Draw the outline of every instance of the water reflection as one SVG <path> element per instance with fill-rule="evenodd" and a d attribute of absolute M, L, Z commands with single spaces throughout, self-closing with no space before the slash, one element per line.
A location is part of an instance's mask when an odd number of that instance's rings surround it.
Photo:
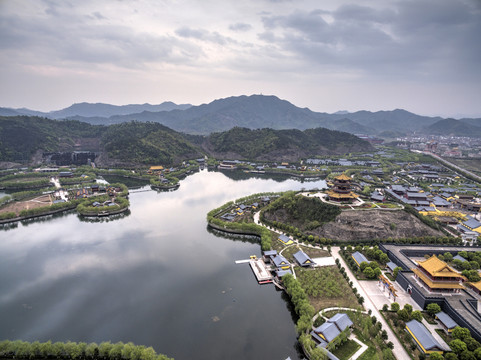
<path fill-rule="evenodd" d="M 153 347 L 158 351 L 179 359 L 205 358 L 218 359 L 297 358 L 295 327 L 285 301 L 272 286 L 258 286 L 247 264 L 238 265 L 233 262 L 255 254 L 260 255 L 259 242 L 251 240 L 232 241 L 208 231 L 206 227 L 206 213 L 228 201 L 257 192 L 279 191 L 302 188 L 306 185 L 291 179 L 281 182 L 265 179 L 232 180 L 223 174 L 203 171 L 186 178 L 177 192 L 157 193 L 153 191 L 134 192 L 130 196 L 130 214 L 116 221 L 80 221 L 76 213 L 61 214 L 37 221 L 22 223 L 0 236 L 0 338 L 47 341 L 128 341 Z M 312 187 L 322 186 L 324 182 L 318 181 Z"/>
<path fill-rule="evenodd" d="M 122 213 L 106 216 L 95 217 L 91 217 L 83 216 L 79 214 L 77 214 L 78 219 L 82 222 L 97 223 L 104 223 L 119 220 L 121 220 L 129 216 L 130 216 L 131 212 L 130 210 L 127 210 Z"/>

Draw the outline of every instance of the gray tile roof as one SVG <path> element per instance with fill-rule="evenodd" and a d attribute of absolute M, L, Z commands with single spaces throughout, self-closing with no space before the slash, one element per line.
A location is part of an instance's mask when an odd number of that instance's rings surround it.
<path fill-rule="evenodd" d="M 343 331 L 353 325 L 353 323 L 350 319 L 347 314 L 343 313 L 338 313 L 331 317 L 328 321 L 328 322 L 333 323 L 335 323 L 339 330 Z"/>
<path fill-rule="evenodd" d="M 472 218 L 469 218 L 468 220 L 463 223 L 466 227 L 474 229 L 481 226 L 481 223 L 478 221 Z"/>
<path fill-rule="evenodd" d="M 395 271 L 393 270 L 398 266 L 393 262 L 391 261 L 387 263 L 386 265 L 391 271 Z"/>
<path fill-rule="evenodd" d="M 296 261 L 302 266 L 306 265 L 308 266 L 313 264 L 314 263 L 312 259 L 306 254 L 301 250 L 300 250 L 294 254 L 293 255 Z"/>
<path fill-rule="evenodd" d="M 455 259 L 457 259 L 463 262 L 467 261 L 465 258 L 459 255 L 457 255 L 453 257 L 453 261 Z"/>
<path fill-rule="evenodd" d="M 361 253 L 357 251 L 353 253 L 352 256 L 354 259 L 358 264 L 359 265 L 363 262 L 369 262 L 367 258 Z"/>
<path fill-rule="evenodd" d="M 441 311 L 442 312 L 437 313 L 436 316 L 445 326 L 446 328 L 451 329 L 452 329 L 459 325 L 447 314 Z"/>
<path fill-rule="evenodd" d="M 334 323 L 326 322 L 320 326 L 315 329 L 315 332 L 324 336 L 327 342 L 330 342 L 340 334 L 340 332 L 336 325 Z"/>
<path fill-rule="evenodd" d="M 443 348 L 436 340 L 433 336 L 424 325 L 416 320 L 412 320 L 406 323 L 406 328 L 408 328 L 417 340 L 422 346 L 426 350 L 437 350 L 435 349 L 443 350 Z"/>
<path fill-rule="evenodd" d="M 276 255 L 276 256 L 272 258 L 272 260 L 274 263 L 276 267 L 280 267 L 288 265 L 290 265 L 290 263 L 281 255 Z"/>

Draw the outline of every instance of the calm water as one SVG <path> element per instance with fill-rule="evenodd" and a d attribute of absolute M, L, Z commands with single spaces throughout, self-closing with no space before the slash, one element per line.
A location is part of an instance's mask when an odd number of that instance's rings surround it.
<path fill-rule="evenodd" d="M 178 359 L 274 359 L 297 358 L 295 327 L 286 297 L 271 285 L 258 286 L 248 264 L 237 265 L 233 262 L 253 254 L 261 255 L 258 243 L 223 238 L 207 230 L 205 218 L 208 211 L 228 201 L 257 192 L 323 187 L 324 182 L 303 183 L 293 180 L 272 180 L 257 178 L 238 179 L 233 175 L 204 171 L 185 178 L 176 192 L 135 192 L 130 195 L 131 214 L 118 220 L 98 222 L 83 222 L 73 213 L 43 221 L 37 221 L 0 232 L 0 339 L 102 342 L 131 341 L 140 345 L 153 346 L 156 351 Z"/>

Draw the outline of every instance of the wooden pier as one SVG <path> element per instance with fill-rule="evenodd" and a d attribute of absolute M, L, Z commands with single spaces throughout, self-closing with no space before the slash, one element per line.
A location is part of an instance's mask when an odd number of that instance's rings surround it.
<path fill-rule="evenodd" d="M 256 277 L 259 284 L 271 283 L 273 281 L 273 277 L 269 270 L 267 269 L 266 265 L 262 259 L 250 259 L 249 263 Z"/>

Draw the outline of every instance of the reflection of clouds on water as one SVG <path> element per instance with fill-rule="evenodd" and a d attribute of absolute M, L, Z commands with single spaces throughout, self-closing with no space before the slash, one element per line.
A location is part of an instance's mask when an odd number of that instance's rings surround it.
<path fill-rule="evenodd" d="M 283 337 L 295 343 L 295 333 L 289 314 L 283 314 L 285 306 L 282 300 L 270 287 L 259 288 L 248 266 L 236 265 L 233 261 L 260 253 L 258 242 L 232 241 L 224 237 L 218 237 L 207 231 L 206 215 L 208 211 L 232 200 L 259 192 L 272 192 L 310 187 L 295 180 L 280 182 L 260 178 L 235 181 L 220 173 L 200 172 L 182 180 L 180 188 L 174 192 L 137 192 L 130 195 L 131 215 L 115 221 L 101 222 L 81 222 L 75 213 L 41 222 L 31 222 L 27 226 L 20 224 L 17 229 L 1 233 L 0 252 L 0 338 L 16 337 L 27 340 L 128 341 L 155 347 L 159 351 L 180 358 L 192 358 L 193 352 L 207 359 L 219 338 L 230 347 L 244 346 L 243 335 L 248 332 L 260 336 L 272 328 L 271 321 L 284 321 L 281 333 L 276 333 L 276 338 Z M 190 340 L 190 348 L 186 349 L 184 340 L 178 336 L 188 328 L 195 328 L 197 336 Z M 263 322 L 252 328 L 254 321 L 263 317 Z"/>

